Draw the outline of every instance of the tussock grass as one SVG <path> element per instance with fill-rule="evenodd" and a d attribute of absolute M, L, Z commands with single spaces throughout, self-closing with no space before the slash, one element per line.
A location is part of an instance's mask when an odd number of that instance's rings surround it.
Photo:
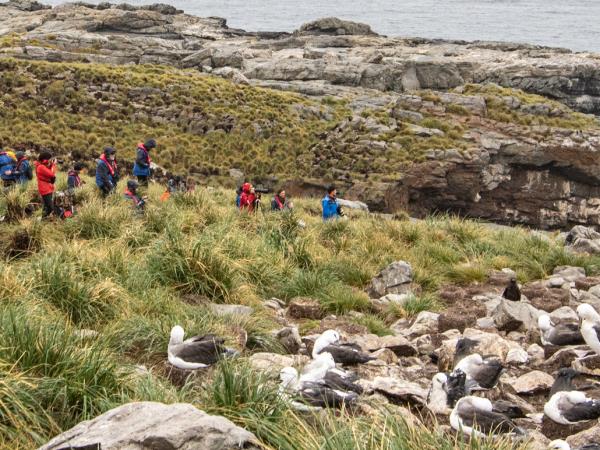
<path fill-rule="evenodd" d="M 277 396 L 277 380 L 250 368 L 244 358 L 254 351 L 282 352 L 272 332 L 280 327 L 272 313 L 261 307 L 261 300 L 274 296 L 285 300 L 304 295 L 320 301 L 327 312 L 365 326 L 372 334 L 387 335 L 391 321 L 441 307 L 436 296 L 437 287 L 447 282 L 468 283 L 481 280 L 492 268 L 513 267 L 523 282 L 548 274 L 559 264 L 583 265 L 590 275 L 600 273 L 600 258 L 567 254 L 551 234 L 541 238 L 523 229 L 495 230 L 482 224 L 439 215 L 420 222 L 385 220 L 353 212 L 351 220 L 322 224 L 316 201 L 297 199 L 294 214 L 259 213 L 253 216 L 240 215 L 233 208 L 233 192 L 204 190 L 175 197 L 167 203 L 157 202 L 162 188 L 149 186 L 150 205 L 145 215 L 136 215 L 119 195 L 102 202 L 88 185 L 79 195 L 85 200 L 78 215 L 65 222 L 39 223 L 36 216 L 7 225 L 7 235 L 23 229 L 39 243 L 34 251 L 16 259 L 6 253 L 0 267 L 0 447 L 33 448 L 61 430 L 131 400 L 184 401 L 225 416 L 254 432 L 268 449 L 391 449 L 510 448 L 502 443 L 456 441 L 455 437 L 406 424 L 384 405 L 374 405 L 368 416 L 345 411 L 336 415 L 325 412 L 313 417 L 296 414 Z M 241 359 L 223 361 L 204 375 L 176 388 L 168 379 L 165 363 L 169 330 L 180 323 L 188 335 L 216 333 L 243 354 Z M 371 278 L 390 262 L 402 259 L 411 263 L 421 292 L 401 308 L 391 308 L 385 313 L 374 313 L 364 291 Z M 249 316 L 221 316 L 209 309 L 208 302 L 246 304 L 254 309 Z M 320 324 L 314 320 L 300 323 L 302 332 L 313 332 Z M 145 365 L 148 371 L 139 372 L 134 365 Z M 99 335 L 85 337 L 93 329 Z M 26 189 L 16 196 L 28 197 Z M 28 433 L 17 432 L 26 425 Z"/>

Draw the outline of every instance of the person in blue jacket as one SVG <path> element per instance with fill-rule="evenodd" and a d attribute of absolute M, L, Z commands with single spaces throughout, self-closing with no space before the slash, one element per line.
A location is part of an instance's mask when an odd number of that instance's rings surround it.
<path fill-rule="evenodd" d="M 139 185 L 148 186 L 148 179 L 151 174 L 151 159 L 149 153 L 150 150 L 156 148 L 157 144 L 154 139 L 150 139 L 143 143 L 139 143 L 136 152 L 136 158 L 133 169 L 133 175 L 137 177 Z"/>
<path fill-rule="evenodd" d="M 116 160 L 116 150 L 111 147 L 106 147 L 101 156 L 97 161 L 96 174 L 96 183 L 101 191 L 103 197 L 107 197 L 112 192 L 116 189 L 117 184 L 119 180 L 119 172 Z"/>
<path fill-rule="evenodd" d="M 16 182 L 19 184 L 25 184 L 33 179 L 33 171 L 30 163 L 24 151 L 17 151 L 16 156 L 17 160 L 14 173 Z"/>
<path fill-rule="evenodd" d="M 16 180 L 14 172 L 16 165 L 16 157 L 13 156 L 12 152 L 4 151 L 0 150 L 0 177 L 2 180 L 5 187 L 8 187 L 14 185 Z"/>
<path fill-rule="evenodd" d="M 342 210 L 337 200 L 337 191 L 336 187 L 332 185 L 327 190 L 327 195 L 323 198 L 322 203 L 322 216 L 324 221 L 333 220 L 343 216 Z"/>

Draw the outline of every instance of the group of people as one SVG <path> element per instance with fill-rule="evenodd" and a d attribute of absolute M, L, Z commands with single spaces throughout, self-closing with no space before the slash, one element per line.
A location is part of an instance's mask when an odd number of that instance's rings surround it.
<path fill-rule="evenodd" d="M 246 182 L 237 191 L 236 205 L 238 209 L 252 213 L 260 208 L 261 200 L 261 192 L 257 190 L 251 183 Z M 322 217 L 324 221 L 334 220 L 344 216 L 343 210 L 337 198 L 337 187 L 333 185 L 327 188 L 327 193 L 321 202 L 322 210 Z M 279 189 L 272 198 L 270 207 L 271 211 L 288 211 L 293 209 L 293 203 L 288 198 L 285 189 Z"/>
<path fill-rule="evenodd" d="M 65 212 L 56 207 L 54 195 L 58 160 L 49 151 L 41 151 L 32 168 L 25 151 L 0 150 L 0 176 L 6 189 L 18 184 L 24 184 L 32 180 L 34 171 L 37 179 L 38 191 L 42 200 L 42 217 L 46 218 L 52 215 L 63 216 Z M 132 202 L 136 210 L 143 210 L 147 199 L 139 193 L 140 186 L 147 187 L 152 174 L 151 153 L 157 146 L 157 142 L 152 138 L 138 144 L 136 150 L 136 156 L 133 167 L 133 174 L 137 179 L 128 179 L 123 197 Z M 115 147 L 106 147 L 96 162 L 95 181 L 101 195 L 105 198 L 116 191 L 120 178 L 120 170 L 117 163 Z M 257 189 L 247 181 L 237 191 L 236 205 L 238 209 L 252 213 L 260 208 L 263 190 Z M 336 219 L 344 215 L 337 198 L 337 188 L 331 185 L 322 201 L 322 216 L 324 221 Z M 85 183 L 79 174 L 87 168 L 83 162 L 75 162 L 68 173 L 67 184 L 67 194 L 72 198 L 76 190 Z M 288 211 L 293 209 L 293 203 L 288 199 L 285 189 L 279 189 L 272 198 L 270 206 L 271 211 Z M 166 190 L 161 198 L 164 202 L 175 192 L 194 190 L 180 177 L 173 177 L 168 180 Z"/>
<path fill-rule="evenodd" d="M 6 189 L 19 184 L 26 184 L 36 176 L 38 191 L 42 201 L 42 217 L 46 218 L 52 215 L 64 217 L 66 212 L 57 207 L 55 200 L 55 188 L 58 160 L 48 151 L 41 151 L 32 167 L 25 151 L 0 150 L 0 177 Z M 148 181 L 152 173 L 150 151 L 158 146 L 154 139 L 150 139 L 145 142 L 138 144 L 133 169 L 133 175 L 137 177 L 137 181 L 133 179 L 127 181 L 124 197 L 133 202 L 135 208 L 143 209 L 147 198 L 140 195 L 138 191 L 139 185 L 148 186 Z M 104 198 L 116 191 L 120 178 L 120 173 L 116 158 L 116 150 L 112 147 L 106 147 L 96 162 L 95 177 L 96 184 L 101 194 Z M 82 186 L 84 182 L 81 178 L 81 172 L 85 170 L 85 164 L 81 162 L 75 162 L 68 172 L 67 181 L 67 194 L 72 197 L 76 189 Z M 168 185 L 167 192 L 171 189 Z"/>

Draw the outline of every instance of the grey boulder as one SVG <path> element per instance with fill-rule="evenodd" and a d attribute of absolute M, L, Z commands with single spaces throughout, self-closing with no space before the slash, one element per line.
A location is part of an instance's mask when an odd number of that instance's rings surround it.
<path fill-rule="evenodd" d="M 126 404 L 113 409 L 91 420 L 86 421 L 59 435 L 40 448 L 40 450 L 56 450 L 64 448 L 79 448 L 99 444 L 103 450 L 125 449 L 130 450 L 141 449 L 165 450 L 176 449 L 183 450 L 204 449 L 208 450 L 259 449 L 258 441 L 254 435 L 221 416 L 211 416 L 189 404 L 182 403 L 167 405 L 155 402 L 136 402 Z"/>

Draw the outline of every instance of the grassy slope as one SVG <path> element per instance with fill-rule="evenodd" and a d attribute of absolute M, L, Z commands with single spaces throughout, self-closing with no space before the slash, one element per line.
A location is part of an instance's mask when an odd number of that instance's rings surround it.
<path fill-rule="evenodd" d="M 103 205 L 96 196 L 91 182 L 78 195 L 83 204 L 76 218 L 65 222 L 43 224 L 31 219 L 4 226 L 0 246 L 4 255 L 0 281 L 0 446 L 6 448 L 31 448 L 54 434 L 117 405 L 130 400 L 187 401 L 212 413 L 222 414 L 256 433 L 268 447 L 288 449 L 409 449 L 504 448 L 503 443 L 461 443 L 422 428 L 407 427 L 400 417 L 385 412 L 379 404 L 371 417 L 325 414 L 318 420 L 296 416 L 276 396 L 276 384 L 248 368 L 243 358 L 220 365 L 199 380 L 176 388 L 166 376 L 165 351 L 170 328 L 178 322 L 190 333 L 214 332 L 226 336 L 232 346 L 243 328 L 249 335 L 245 357 L 253 350 L 279 351 L 269 331 L 278 327 L 272 316 L 260 307 L 260 300 L 274 296 L 287 300 L 298 295 L 318 298 L 327 310 L 343 315 L 353 309 L 366 313 L 361 321 L 374 332 L 385 334 L 387 325 L 396 318 L 434 307 L 436 287 L 447 281 L 466 283 L 483 279 L 491 268 L 513 267 L 523 281 L 544 276 L 559 264 L 583 265 L 590 273 L 600 273 L 600 259 L 567 255 L 561 247 L 521 230 L 493 231 L 477 223 L 442 217 L 416 223 L 405 221 L 388 221 L 355 213 L 350 221 L 322 224 L 316 201 L 298 201 L 296 216 L 267 214 L 248 217 L 234 211 L 232 192 L 202 190 L 159 204 L 160 187 L 151 187 L 151 202 L 145 217 L 136 217 L 118 196 Z M 371 311 L 362 289 L 376 272 L 395 259 L 409 260 L 424 294 L 405 309 L 377 315 Z M 257 307 L 251 317 L 217 317 L 204 306 L 184 301 L 188 296 L 205 296 L 216 302 L 248 304 Z M 0 210 L 29 200 L 34 186 L 27 192 L 19 192 L 0 198 Z M 92 329 L 100 333 L 97 338 L 80 338 L 79 329 Z M 134 370 L 135 364 L 146 364 L 151 373 L 141 375 Z M 296 219 L 301 217 L 308 226 L 299 229 Z M 24 241 L 30 251 L 18 253 Z M 309 322 L 303 325 L 305 332 L 315 325 Z"/>
<path fill-rule="evenodd" d="M 416 93 L 437 108 L 438 113 L 427 113 L 420 125 L 444 131 L 444 136 L 422 137 L 413 135 L 407 118 L 396 129 L 379 134 L 371 131 L 363 125 L 350 127 L 332 142 L 323 139 L 329 131 L 352 115 L 345 101 L 326 98 L 320 101 L 293 94 L 239 85 L 193 71 L 157 66 L 110 66 L 95 64 L 32 62 L 0 59 L 0 142 L 6 145 L 47 146 L 66 156 L 70 153 L 86 158 L 95 158 L 104 146 L 113 144 L 118 150 L 122 161 L 131 161 L 137 141 L 150 136 L 156 137 L 161 146 L 155 157 L 156 161 L 169 170 L 207 176 L 227 176 L 229 168 L 238 168 L 252 177 L 277 176 L 286 178 L 300 176 L 331 178 L 333 169 L 344 171 L 354 177 L 368 173 L 371 180 L 396 179 L 408 163 L 423 160 L 428 150 L 453 148 L 465 151 L 474 145 L 463 135 L 480 121 L 476 119 L 471 123 L 468 111 L 457 105 L 443 107 L 435 93 L 423 91 Z M 595 125 L 591 119 L 541 97 L 512 90 L 468 85 L 466 93 L 483 94 L 486 98 L 491 122 L 520 124 L 526 136 L 529 126 L 538 125 L 584 129 Z M 502 99 L 511 94 L 524 104 L 545 103 L 565 112 L 561 117 L 536 116 L 510 110 Z M 362 111 L 362 116 L 383 124 L 391 124 L 390 107 Z M 373 140 L 383 142 L 386 147 L 372 145 Z"/>

